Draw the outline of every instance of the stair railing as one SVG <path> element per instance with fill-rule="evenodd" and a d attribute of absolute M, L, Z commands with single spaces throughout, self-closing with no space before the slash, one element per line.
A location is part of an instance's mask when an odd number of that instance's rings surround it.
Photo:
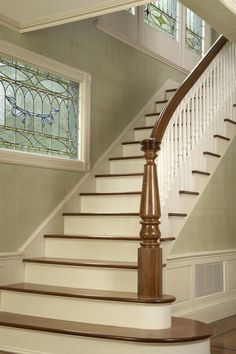
<path fill-rule="evenodd" d="M 186 79 L 161 113 L 160 118 L 156 123 L 150 138 L 141 142 L 146 160 L 143 182 L 140 211 L 141 223 L 141 229 L 140 233 L 141 241 L 138 253 L 138 297 L 152 300 L 162 298 L 162 250 L 160 246 L 160 238 L 161 234 L 159 228 L 161 212 L 161 204 L 163 205 L 171 185 L 181 166 L 214 118 L 222 109 L 226 111 L 220 113 L 229 114 L 223 102 L 232 100 L 235 87 L 236 73 L 235 61 L 236 55 L 236 45 L 230 43 L 222 35 Z M 163 146 L 158 159 L 158 174 L 155 162 L 160 146 Z"/>

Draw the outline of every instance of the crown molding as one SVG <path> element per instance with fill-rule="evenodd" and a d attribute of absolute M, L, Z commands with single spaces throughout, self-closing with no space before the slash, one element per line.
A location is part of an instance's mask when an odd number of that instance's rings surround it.
<path fill-rule="evenodd" d="M 148 1 L 144 0 L 120 0 L 116 1 L 114 0 L 110 1 L 100 0 L 101 4 L 80 7 L 74 10 L 49 16 L 45 16 L 37 19 L 25 21 L 20 21 L 14 20 L 0 13 L 0 24 L 15 31 L 20 33 L 24 33 L 41 29 L 55 26 L 77 21 L 110 13 L 123 10 L 129 7 L 139 6 L 144 4 Z"/>

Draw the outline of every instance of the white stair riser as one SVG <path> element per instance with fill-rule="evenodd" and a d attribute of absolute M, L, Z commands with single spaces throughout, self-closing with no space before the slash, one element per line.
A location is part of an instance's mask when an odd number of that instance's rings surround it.
<path fill-rule="evenodd" d="M 183 217 L 173 216 L 168 218 L 169 222 L 169 234 L 174 237 L 178 236 L 180 232 L 180 231 L 183 227 L 184 224 L 186 220 L 186 217 Z"/>
<path fill-rule="evenodd" d="M 140 230 L 139 217 L 131 216 L 65 216 L 64 219 L 64 233 L 70 235 L 79 235 L 83 234 L 85 235 L 89 235 L 93 234 L 97 236 L 104 235 L 116 235 L 114 236 L 132 235 L 130 236 L 138 235 Z"/>
<path fill-rule="evenodd" d="M 48 353 L 53 354 L 102 354 L 106 353 L 113 354 L 120 354 L 124 353 L 135 354 L 199 354 L 210 354 L 210 339 L 194 342 L 162 344 L 156 343 L 140 343 L 101 339 L 97 339 L 79 336 L 66 335 L 54 333 L 43 332 L 6 327 L 1 326 L 0 335 L 1 349 L 7 350 L 21 354 L 44 354 Z"/>
<path fill-rule="evenodd" d="M 236 131 L 236 125 L 228 122 L 225 122 L 226 126 L 226 135 L 228 138 L 233 139 L 235 137 Z"/>
<path fill-rule="evenodd" d="M 79 240 L 67 239 L 69 240 L 61 239 L 46 239 L 45 250 L 46 248 L 46 257 L 53 257 L 86 259 L 118 261 L 124 261 L 137 262 L 137 250 L 139 246 L 139 241 L 117 240 Z"/>
<path fill-rule="evenodd" d="M 199 197 L 198 195 L 188 195 L 182 194 L 180 195 L 179 196 L 179 210 L 188 214 L 190 213 L 197 202 Z"/>
<path fill-rule="evenodd" d="M 225 140 L 217 138 L 215 138 L 216 140 L 216 153 L 221 155 L 222 156 L 226 151 L 230 144 L 230 141 Z"/>
<path fill-rule="evenodd" d="M 165 99 L 168 100 L 177 92 L 175 91 L 171 91 L 169 92 L 165 92 Z"/>
<path fill-rule="evenodd" d="M 141 196 L 139 195 L 97 195 L 95 196 L 81 196 L 81 211 L 84 212 L 139 212 Z"/>
<path fill-rule="evenodd" d="M 144 158 L 141 157 L 136 159 L 118 160 L 114 160 L 110 161 L 110 173 L 114 174 L 131 173 L 143 173 L 144 169 L 144 166 L 145 162 Z"/>
<path fill-rule="evenodd" d="M 160 115 L 156 115 L 154 116 L 147 116 L 146 118 L 145 125 L 148 126 L 154 126 L 156 122 L 159 118 Z"/>
<path fill-rule="evenodd" d="M 137 191 L 141 191 L 143 177 L 141 176 L 125 176 L 123 177 L 104 177 L 96 178 L 96 192 L 126 192 Z"/>
<path fill-rule="evenodd" d="M 141 141 L 150 137 L 151 135 L 152 129 L 138 129 L 140 130 L 135 130 L 135 139 L 133 140 L 137 141 Z"/>
<path fill-rule="evenodd" d="M 71 287 L 93 289 L 121 291 L 128 291 L 135 292 L 137 289 L 137 271 L 134 269 L 107 268 L 76 266 L 58 265 L 34 263 L 27 263 L 25 269 L 25 278 L 26 282 L 50 285 Z"/>
<path fill-rule="evenodd" d="M 143 156 L 143 151 L 141 151 L 141 144 L 126 144 L 124 145 L 123 146 L 123 156 L 139 156 L 137 155 Z"/>
<path fill-rule="evenodd" d="M 157 112 L 161 112 L 167 103 L 156 103 L 155 108 L 156 106 L 156 110 Z"/>
<path fill-rule="evenodd" d="M 205 160 L 206 168 L 205 170 L 208 172 L 214 172 L 217 166 L 220 161 L 220 158 L 218 157 L 211 156 L 207 155 L 203 155 L 205 156 Z"/>
<path fill-rule="evenodd" d="M 127 327 L 149 329 L 163 329 L 171 327 L 171 308 L 170 304 L 158 305 L 154 304 L 136 303 L 87 299 L 37 294 L 10 292 L 12 291 L 3 291 L 1 297 L 1 310 L 3 311 L 25 315 L 73 321 L 106 325 Z"/>
<path fill-rule="evenodd" d="M 200 193 L 204 190 L 209 180 L 210 176 L 206 175 L 197 174 L 193 174 L 193 178 L 194 190 L 198 191 Z"/>

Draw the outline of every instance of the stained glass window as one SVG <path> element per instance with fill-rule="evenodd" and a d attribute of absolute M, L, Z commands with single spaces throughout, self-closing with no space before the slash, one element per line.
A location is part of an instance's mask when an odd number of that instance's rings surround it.
<path fill-rule="evenodd" d="M 186 11 L 186 46 L 196 52 L 202 54 L 203 50 L 203 23 L 202 19 L 193 12 L 187 8 Z"/>
<path fill-rule="evenodd" d="M 135 15 L 135 7 L 130 7 L 132 8 L 128 8 L 127 10 L 130 14 Z"/>
<path fill-rule="evenodd" d="M 42 70 L 16 60 L 0 56 L 0 148 L 60 157 L 71 159 L 79 159 L 78 155 L 79 103 L 79 84 L 56 75 Z"/>
<path fill-rule="evenodd" d="M 167 34 L 176 39 L 177 29 L 177 0 L 157 0 L 145 5 L 144 14 L 144 21 L 162 32 Z"/>

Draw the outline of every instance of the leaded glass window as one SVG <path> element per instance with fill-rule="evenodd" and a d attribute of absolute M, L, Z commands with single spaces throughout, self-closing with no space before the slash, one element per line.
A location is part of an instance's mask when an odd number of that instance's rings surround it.
<path fill-rule="evenodd" d="M 202 54 L 203 50 L 203 23 L 202 19 L 193 12 L 187 8 L 186 11 L 186 46 L 196 52 Z"/>
<path fill-rule="evenodd" d="M 145 5 L 144 12 L 144 21 L 152 26 L 174 38 L 176 38 L 177 32 L 177 0 L 157 0 Z"/>
<path fill-rule="evenodd" d="M 78 133 L 79 129 L 79 84 L 54 74 L 42 70 L 16 60 L 0 56 L 0 148 L 40 154 L 65 158 L 70 159 L 79 159 L 79 147 Z"/>
<path fill-rule="evenodd" d="M 135 15 L 135 7 L 130 7 L 132 8 L 128 8 L 127 10 L 130 14 Z"/>

